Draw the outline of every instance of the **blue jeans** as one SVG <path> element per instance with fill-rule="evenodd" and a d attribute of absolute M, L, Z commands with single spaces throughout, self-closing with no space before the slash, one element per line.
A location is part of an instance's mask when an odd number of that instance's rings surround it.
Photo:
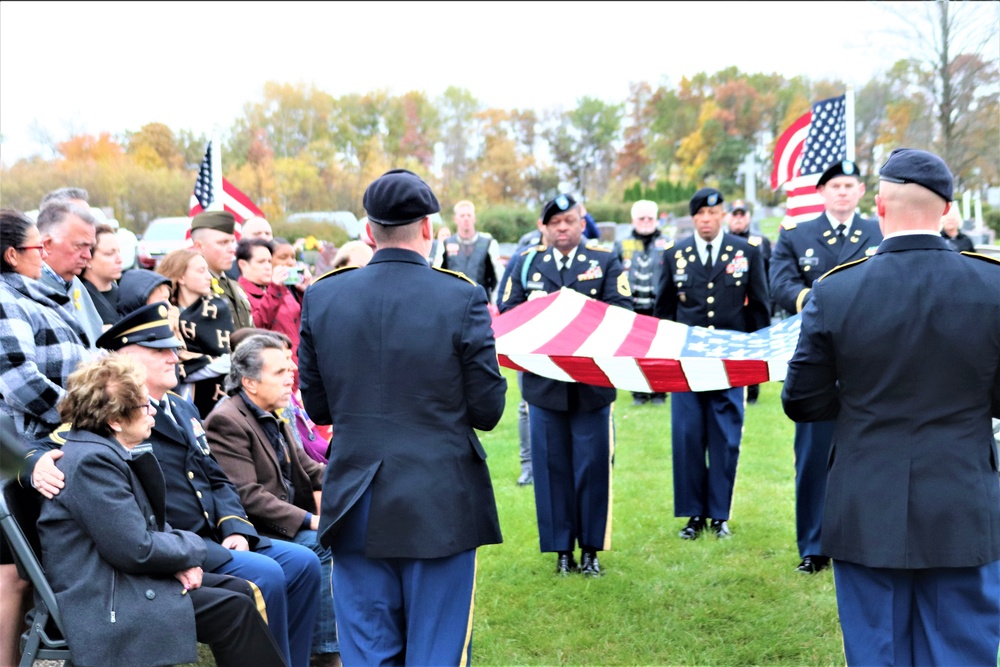
<path fill-rule="evenodd" d="M 321 574 L 319 608 L 314 627 L 312 649 L 312 654 L 340 653 L 340 649 L 338 640 L 334 607 L 332 575 L 332 552 L 318 543 L 318 532 L 313 530 L 299 530 L 292 541 L 310 548 L 320 558 Z"/>

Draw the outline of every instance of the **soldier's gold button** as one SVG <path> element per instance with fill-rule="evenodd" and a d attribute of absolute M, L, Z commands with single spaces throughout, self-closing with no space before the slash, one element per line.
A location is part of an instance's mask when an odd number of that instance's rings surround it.
<path fill-rule="evenodd" d="M 195 475 L 194 474 L 192 471 L 188 471 L 187 475 L 189 479 L 193 479 Z"/>
<path fill-rule="evenodd" d="M 708 311 L 707 316 L 710 318 L 714 317 L 714 311 Z"/>
<path fill-rule="evenodd" d="M 707 288 L 709 289 L 713 289 L 714 287 L 714 282 L 710 282 L 707 284 Z"/>
<path fill-rule="evenodd" d="M 715 299 L 714 296 L 709 296 L 707 299 L 707 303 L 711 304 L 714 303 Z"/>
<path fill-rule="evenodd" d="M 197 490 L 196 495 L 200 500 L 203 496 L 202 492 L 198 491 Z"/>

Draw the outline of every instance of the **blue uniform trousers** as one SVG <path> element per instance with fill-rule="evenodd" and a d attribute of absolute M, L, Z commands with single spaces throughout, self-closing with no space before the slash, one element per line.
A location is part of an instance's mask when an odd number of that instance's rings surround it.
<path fill-rule="evenodd" d="M 1000 560 L 979 567 L 918 569 L 914 570 L 871 568 L 844 561 L 834 561 L 834 572 L 839 617 L 843 632 L 847 665 L 978 665 L 996 667 L 1000 648 Z"/>
<path fill-rule="evenodd" d="M 794 443 L 795 465 L 795 491 L 797 543 L 800 557 L 823 555 L 821 544 L 821 530 L 826 491 L 828 459 L 836 421 L 821 421 L 817 422 L 796 423 Z"/>
<path fill-rule="evenodd" d="M 232 559 L 217 568 L 215 573 L 236 576 L 252 582 L 260 590 L 265 602 L 268 626 L 289 667 L 309 667 L 314 625 L 319 601 L 321 570 L 319 561 L 315 554 L 306 547 L 273 539 L 271 546 L 255 551 L 231 551 Z"/>
<path fill-rule="evenodd" d="M 676 392 L 671 395 L 673 472 L 675 517 L 705 517 L 722 520 L 729 520 L 744 418 L 744 387 L 723 390 L 698 392 Z"/>
<path fill-rule="evenodd" d="M 576 544 L 600 550 L 610 549 L 610 511 L 612 478 L 613 438 L 610 405 L 593 411 L 577 409 L 553 411 L 530 404 L 529 415 L 532 465 L 540 548 L 541 552 L 572 551 Z"/>
<path fill-rule="evenodd" d="M 464 551 L 448 557 L 426 559 L 394 558 L 368 558 L 364 554 L 371 493 L 370 487 L 343 518 L 332 547 L 334 559 L 333 580 L 337 593 L 335 601 L 340 633 L 340 651 L 344 665 L 457 665 L 471 663 L 471 639 L 476 567 L 476 549 Z"/>
<path fill-rule="evenodd" d="M 338 638 L 335 612 L 334 589 L 332 582 L 332 552 L 319 544 L 317 531 L 305 529 L 298 531 L 292 541 L 297 544 L 305 546 L 312 550 L 319 558 L 321 569 L 318 609 L 313 630 L 312 653 L 319 654 L 340 653 Z"/>

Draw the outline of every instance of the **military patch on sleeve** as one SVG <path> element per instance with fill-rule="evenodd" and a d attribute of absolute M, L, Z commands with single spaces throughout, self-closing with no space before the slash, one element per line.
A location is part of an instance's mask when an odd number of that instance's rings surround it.
<path fill-rule="evenodd" d="M 631 297 L 631 291 L 628 279 L 628 274 L 623 272 L 619 274 L 617 281 L 617 290 L 622 296 Z"/>
<path fill-rule="evenodd" d="M 985 254 L 967 251 L 962 251 L 960 254 L 968 257 L 991 263 L 1000 265 L 1000 258 L 993 257 Z"/>
<path fill-rule="evenodd" d="M 431 267 L 436 271 L 458 277 L 474 285 L 478 284 L 463 273 L 449 270 L 438 267 Z"/>
<path fill-rule="evenodd" d="M 870 259 L 870 257 L 865 257 L 839 265 L 828 271 L 817 279 L 818 282 L 831 275 L 851 267 L 856 266 Z"/>
<path fill-rule="evenodd" d="M 330 271 L 318 277 L 314 282 L 314 284 L 319 281 L 335 275 L 343 273 L 350 270 L 361 268 L 356 266 L 344 266 Z"/>
<path fill-rule="evenodd" d="M 508 301 L 511 295 L 512 289 L 512 281 L 513 283 L 512 277 L 508 276 L 508 280 L 505 286 L 504 291 L 502 297 L 502 301 L 504 302 Z"/>

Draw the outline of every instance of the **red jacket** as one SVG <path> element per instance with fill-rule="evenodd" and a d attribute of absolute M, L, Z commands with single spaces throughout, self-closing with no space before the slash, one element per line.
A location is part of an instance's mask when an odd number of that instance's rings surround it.
<path fill-rule="evenodd" d="M 294 386 L 297 391 L 299 380 L 297 372 L 301 306 L 288 286 L 271 284 L 262 289 L 241 276 L 238 281 L 245 291 L 250 302 L 253 321 L 257 327 L 285 334 L 292 340 L 292 359 L 296 366 Z"/>

